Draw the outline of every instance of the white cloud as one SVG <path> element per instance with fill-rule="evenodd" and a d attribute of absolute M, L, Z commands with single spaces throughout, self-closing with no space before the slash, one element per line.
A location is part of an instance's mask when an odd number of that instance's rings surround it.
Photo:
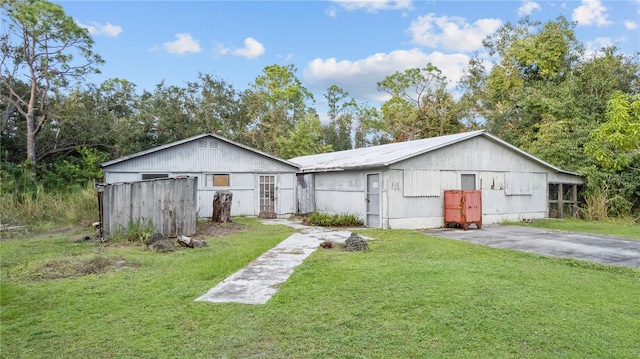
<path fill-rule="evenodd" d="M 625 28 L 628 30 L 634 30 L 638 28 L 638 24 L 634 21 L 629 21 L 631 20 L 624 22 Z"/>
<path fill-rule="evenodd" d="M 90 25 L 86 25 L 79 22 L 77 22 L 78 25 L 87 29 L 92 36 L 98 36 L 103 35 L 109 37 L 117 37 L 123 30 L 121 26 L 115 25 L 108 22 L 104 25 L 100 24 L 96 22 L 91 22 Z"/>
<path fill-rule="evenodd" d="M 501 19 L 480 19 L 472 24 L 466 22 L 466 19 L 459 17 L 449 17 L 447 16 L 437 17 L 431 12 L 430 14 L 419 17 L 412 22 L 408 31 L 412 37 L 412 43 L 435 48 L 441 48 L 447 50 L 469 52 L 477 50 L 481 48 L 483 39 L 497 30 L 502 24 Z"/>
<path fill-rule="evenodd" d="M 264 46 L 260 42 L 250 37 L 244 40 L 244 48 L 233 50 L 231 54 L 244 57 L 248 59 L 252 59 L 257 57 L 263 54 L 265 50 Z"/>
<path fill-rule="evenodd" d="M 403 71 L 410 68 L 421 68 L 431 63 L 440 69 L 450 82 L 450 89 L 459 81 L 468 65 L 469 57 L 465 54 L 444 54 L 440 52 L 425 53 L 418 49 L 398 50 L 387 53 L 377 53 L 366 58 L 354 61 L 344 60 L 338 60 L 334 58 L 323 59 L 317 58 L 310 62 L 303 72 L 305 82 L 312 91 L 324 92 L 330 86 L 334 84 L 344 89 L 355 98 L 370 101 L 384 101 L 388 98 L 387 94 L 377 91 L 377 83 L 397 71 Z"/>
<path fill-rule="evenodd" d="M 174 36 L 178 39 L 173 42 L 165 42 L 163 45 L 164 50 L 172 54 L 184 55 L 187 53 L 198 53 L 202 51 L 200 46 L 198 42 L 192 38 L 190 34 L 184 33 L 179 33 Z"/>
<path fill-rule="evenodd" d="M 350 11 L 357 10 L 365 10 L 371 12 L 376 12 L 380 10 L 391 10 L 412 9 L 412 0 L 331 0 L 340 6 L 345 9 Z"/>
<path fill-rule="evenodd" d="M 590 52 L 599 52 L 602 48 L 614 45 L 614 41 L 611 38 L 607 37 L 596 37 L 593 41 L 589 41 L 585 42 L 585 46 L 587 51 Z"/>
<path fill-rule="evenodd" d="M 294 54 L 292 53 L 288 53 L 290 54 L 282 55 L 277 55 L 277 57 L 283 59 L 284 62 L 287 63 L 291 61 L 294 58 Z"/>
<path fill-rule="evenodd" d="M 223 56 L 229 53 L 230 49 L 224 46 L 223 44 L 219 43 L 217 44 L 215 44 L 214 47 L 213 51 L 215 55 Z"/>
<path fill-rule="evenodd" d="M 534 10 L 540 10 L 541 6 L 536 2 L 527 0 L 523 0 L 522 4 L 518 9 L 518 16 L 522 17 L 525 16 L 530 15 L 532 14 Z"/>
<path fill-rule="evenodd" d="M 585 51 L 582 56 L 584 60 L 589 60 L 595 58 L 604 56 L 605 54 L 602 49 L 609 46 L 614 45 L 615 42 L 609 37 L 597 37 L 592 41 L 585 41 Z"/>
<path fill-rule="evenodd" d="M 325 10 L 325 14 L 329 16 L 330 17 L 336 17 L 337 13 L 337 11 L 335 7 L 330 7 Z"/>
<path fill-rule="evenodd" d="M 606 26 L 612 24 L 612 22 L 608 20 L 607 8 L 603 6 L 599 0 L 582 0 L 581 5 L 573 10 L 572 20 L 577 22 L 578 25 L 591 25 L 595 24 L 599 27 Z"/>

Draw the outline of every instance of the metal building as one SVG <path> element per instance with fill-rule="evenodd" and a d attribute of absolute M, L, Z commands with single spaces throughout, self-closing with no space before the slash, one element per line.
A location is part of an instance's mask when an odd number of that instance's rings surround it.
<path fill-rule="evenodd" d="M 476 131 L 425 139 L 294 158 L 288 161 L 299 164 L 298 185 L 304 184 L 308 188 L 313 188 L 313 195 L 298 196 L 298 201 L 304 200 L 308 202 L 296 204 L 298 208 L 312 209 L 329 214 L 357 214 L 368 227 L 417 229 L 441 227 L 443 223 L 443 191 L 448 190 L 482 190 L 482 223 L 497 223 L 507 220 L 524 220 L 550 217 L 561 217 L 577 210 L 578 202 L 578 190 L 585 180 L 578 174 L 562 170 L 484 131 Z"/>
<path fill-rule="evenodd" d="M 102 164 L 106 183 L 132 182 L 148 179 L 170 177 L 186 175 L 198 177 L 197 202 L 197 217 L 208 217 L 212 215 L 212 203 L 215 191 L 230 190 L 233 194 L 231 216 L 243 215 L 269 217 L 286 217 L 296 212 L 296 173 L 299 167 L 292 163 L 214 134 L 203 134 L 106 162 Z"/>

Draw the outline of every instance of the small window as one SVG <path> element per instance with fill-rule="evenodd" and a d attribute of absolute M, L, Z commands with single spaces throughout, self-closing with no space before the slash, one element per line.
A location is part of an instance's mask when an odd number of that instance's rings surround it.
<path fill-rule="evenodd" d="M 167 178 L 169 177 L 168 174 L 164 173 L 145 173 L 143 174 L 142 175 L 142 180 L 146 180 L 160 178 Z"/>
<path fill-rule="evenodd" d="M 461 174 L 461 190 L 476 190 L 476 175 L 474 174 Z"/>
<path fill-rule="evenodd" d="M 203 139 L 199 141 L 199 148 L 202 149 L 216 149 L 218 148 L 218 144 L 216 140 L 212 139 Z"/>
<path fill-rule="evenodd" d="M 230 182 L 229 179 L 229 174 L 207 174 L 206 177 L 205 186 L 208 187 L 228 187 Z"/>

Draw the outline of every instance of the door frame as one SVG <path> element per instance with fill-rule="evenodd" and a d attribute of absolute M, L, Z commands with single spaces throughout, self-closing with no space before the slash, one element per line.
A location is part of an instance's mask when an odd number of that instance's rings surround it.
<path fill-rule="evenodd" d="M 278 191 L 278 178 L 277 173 L 257 173 L 256 182 L 257 180 L 257 192 L 256 196 L 258 204 L 258 217 L 264 218 L 277 218 L 278 214 L 278 207 L 277 203 Z M 263 208 L 262 203 L 263 198 L 262 195 L 262 188 L 261 177 L 268 176 L 273 177 L 273 194 L 271 198 L 273 205 L 273 211 L 272 216 L 265 216 L 263 217 L 263 213 L 270 213 L 268 212 L 263 212 L 262 209 Z"/>
<path fill-rule="evenodd" d="M 373 228 L 382 228 L 382 176 L 382 172 L 366 172 L 364 178 L 365 176 L 365 195 L 364 200 L 365 198 L 364 204 L 365 208 L 364 213 L 364 222 L 365 226 Z M 378 192 L 377 190 L 378 196 L 378 220 L 379 222 L 377 227 L 371 227 L 369 223 L 369 215 L 368 206 L 369 194 L 368 179 L 370 175 L 378 175 Z"/>
<path fill-rule="evenodd" d="M 462 190 L 462 176 L 465 175 L 474 175 L 475 180 L 474 185 L 474 190 L 478 190 L 481 189 L 480 178 L 480 172 L 470 171 L 465 171 L 463 172 L 457 172 L 458 176 L 458 179 L 459 189 Z"/>

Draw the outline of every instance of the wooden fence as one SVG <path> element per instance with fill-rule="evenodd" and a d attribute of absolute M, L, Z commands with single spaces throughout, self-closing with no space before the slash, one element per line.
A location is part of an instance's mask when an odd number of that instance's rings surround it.
<path fill-rule="evenodd" d="M 102 184 L 97 185 L 102 236 L 107 237 L 116 235 L 134 226 L 152 226 L 155 231 L 169 237 L 176 237 L 180 235 L 192 235 L 196 232 L 197 202 L 197 177 L 184 177 L 163 178 L 126 183 Z"/>

